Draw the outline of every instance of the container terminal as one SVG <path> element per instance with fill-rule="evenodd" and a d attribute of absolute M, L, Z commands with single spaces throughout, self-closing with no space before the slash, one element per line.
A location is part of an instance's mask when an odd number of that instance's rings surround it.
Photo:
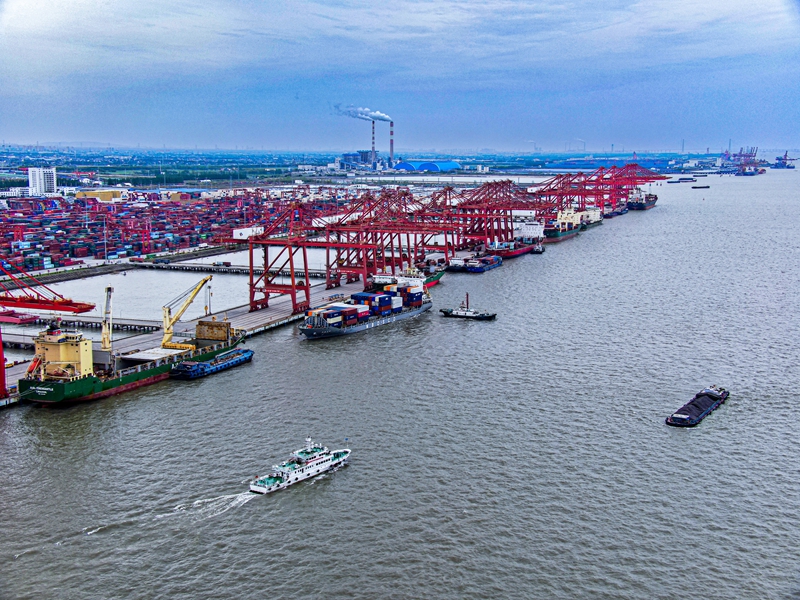
<path fill-rule="evenodd" d="M 221 198 L 158 202 L 138 198 L 121 204 L 84 198 L 82 202 L 50 199 L 51 205 L 37 207 L 32 199 L 11 200 L 0 224 L 7 245 L 0 266 L 0 304 L 6 311 L 39 310 L 65 315 L 63 323 L 80 321 L 81 315 L 94 309 L 94 304 L 62 297 L 37 279 L 36 267 L 45 264 L 44 250 L 52 252 L 49 264 L 64 256 L 124 261 L 126 268 L 175 268 L 182 257 L 162 251 L 195 248 L 210 252 L 238 245 L 247 249 L 249 264 L 241 267 L 247 275 L 249 303 L 184 325 L 175 321 L 127 323 L 151 331 L 116 342 L 115 354 L 134 354 L 156 345 L 169 326 L 171 336 L 186 336 L 209 327 L 208 322 L 225 322 L 230 329 L 221 348 L 230 346 L 235 335 L 248 336 L 303 318 L 306 312 L 337 296 L 370 290 L 375 276 L 418 270 L 429 286 L 437 283 L 449 261 L 468 255 L 491 255 L 491 248 L 508 248 L 525 242 L 519 238 L 520 221 L 535 219 L 544 235 L 541 241 L 556 242 L 573 237 L 564 235 L 595 225 L 602 216 L 626 213 L 628 202 L 642 198 L 641 186 L 667 178 L 633 163 L 622 167 L 600 168 L 591 173 L 565 173 L 526 187 L 510 181 L 489 181 L 477 187 L 461 189 L 446 187 L 414 194 L 407 188 L 392 186 L 363 189 L 297 186 L 287 192 L 261 188 L 233 190 Z M 325 251 L 325 267 L 316 271 L 307 266 L 309 250 Z M 21 364 L 7 369 L 5 375 L 12 386 L 32 365 Z M 223 261 L 196 269 L 234 269 L 233 265 Z M 92 269 L 82 269 L 79 276 L 89 276 Z M 6 389 L 5 381 L 0 381 L 0 393 Z M 111 322 L 100 324 L 111 331 Z"/>

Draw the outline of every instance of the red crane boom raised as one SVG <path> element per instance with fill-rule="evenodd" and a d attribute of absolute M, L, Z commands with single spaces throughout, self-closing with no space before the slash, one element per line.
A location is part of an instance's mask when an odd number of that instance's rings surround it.
<path fill-rule="evenodd" d="M 7 280 L 0 281 L 0 306 L 29 309 L 58 311 L 74 313 L 84 313 L 95 309 L 95 304 L 83 302 L 74 301 L 59 294 L 42 283 L 18 266 L 13 267 L 20 272 L 14 275 L 0 263 L 0 271 L 7 276 Z M 15 288 L 18 293 L 13 295 L 11 288 Z"/>

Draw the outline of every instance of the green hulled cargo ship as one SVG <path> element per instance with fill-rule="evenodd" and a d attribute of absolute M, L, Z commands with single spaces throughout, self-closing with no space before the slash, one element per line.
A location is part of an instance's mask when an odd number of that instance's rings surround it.
<path fill-rule="evenodd" d="M 99 399 L 168 379 L 172 365 L 187 360 L 205 361 L 236 346 L 243 338 L 240 332 L 233 329 L 228 322 L 198 321 L 194 338 L 183 348 L 157 348 L 120 355 L 102 351 L 95 353 L 92 348 L 92 342 L 77 331 L 61 329 L 57 322 L 52 323 L 35 338 L 36 353 L 26 376 L 18 382 L 20 399 L 46 404 L 65 403 Z"/>

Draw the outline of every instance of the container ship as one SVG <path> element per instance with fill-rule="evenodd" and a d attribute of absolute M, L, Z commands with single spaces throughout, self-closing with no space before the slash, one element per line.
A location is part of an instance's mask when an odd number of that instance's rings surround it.
<path fill-rule="evenodd" d="M 468 261 L 466 264 L 466 271 L 472 273 L 482 273 L 502 266 L 503 259 L 499 256 L 495 255 L 489 255 L 487 256 L 477 257 Z"/>
<path fill-rule="evenodd" d="M 351 295 L 349 300 L 331 303 L 324 306 L 307 311 L 304 323 L 299 326 L 299 331 L 309 339 L 319 339 L 356 333 L 416 316 L 430 309 L 432 305 L 431 298 L 424 286 L 424 279 L 396 277 L 397 283 L 385 285 L 381 293 L 362 292 Z M 393 276 L 375 276 L 379 277 L 395 277 Z"/>
<path fill-rule="evenodd" d="M 514 228 L 514 238 L 517 243 L 530 246 L 531 248 L 530 252 L 537 254 L 541 254 L 545 250 L 543 244 L 545 236 L 543 223 L 535 220 L 528 220 Z"/>
<path fill-rule="evenodd" d="M 509 242 L 492 242 L 487 248 L 487 253 L 504 259 L 512 258 L 532 252 L 534 248 L 533 244 L 527 244 L 516 240 Z"/>
<path fill-rule="evenodd" d="M 577 235 L 581 228 L 581 220 L 580 215 L 571 209 L 563 211 L 559 211 L 555 220 L 551 220 L 545 225 L 544 232 L 545 238 L 543 243 L 554 243 L 568 239 Z"/>
<path fill-rule="evenodd" d="M 656 194 L 646 194 L 641 191 L 643 190 L 636 190 L 630 194 L 627 205 L 628 209 L 633 210 L 648 210 L 654 207 L 658 198 Z"/>
<path fill-rule="evenodd" d="M 526 223 L 519 229 L 515 229 L 515 240 L 508 242 L 492 242 L 487 248 L 486 253 L 505 259 L 512 258 L 529 253 L 540 253 L 544 252 L 544 248 L 542 244 L 544 239 L 544 226 L 540 223 L 534 222 L 532 223 Z"/>
<path fill-rule="evenodd" d="M 472 257 L 452 257 L 445 268 L 446 271 L 455 272 L 465 272 L 467 269 L 467 264 Z"/>
<path fill-rule="evenodd" d="M 602 210 L 597 207 L 591 207 L 577 214 L 581 217 L 581 231 L 603 224 L 603 217 Z"/>
<path fill-rule="evenodd" d="M 189 360 L 206 361 L 231 349 L 242 340 L 243 336 L 234 330 L 228 322 L 198 321 L 194 338 L 184 345 L 193 349 L 158 348 L 121 355 L 102 350 L 95 355 L 91 340 L 86 338 L 77 330 L 62 329 L 58 321 L 54 321 L 35 338 L 35 355 L 26 375 L 18 384 L 20 398 L 43 404 L 67 403 L 100 399 L 168 379 L 173 364 Z"/>

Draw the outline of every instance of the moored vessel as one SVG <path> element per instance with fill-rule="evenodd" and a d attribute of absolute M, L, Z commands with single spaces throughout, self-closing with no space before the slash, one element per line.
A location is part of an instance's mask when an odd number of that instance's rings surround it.
<path fill-rule="evenodd" d="M 423 285 L 426 289 L 434 286 L 438 284 L 444 275 L 446 271 L 442 268 L 437 268 L 436 270 L 427 274 Z"/>
<path fill-rule="evenodd" d="M 208 361 L 184 361 L 172 367 L 170 374 L 171 378 L 189 380 L 199 378 L 232 368 L 239 365 L 251 362 L 254 354 L 250 349 L 237 348 L 220 354 Z"/>
<path fill-rule="evenodd" d="M 0 323 L 17 324 L 30 324 L 38 322 L 40 317 L 36 315 L 15 312 L 15 310 L 0 310 Z"/>
<path fill-rule="evenodd" d="M 648 210 L 654 207 L 658 199 L 657 195 L 644 193 L 640 188 L 631 192 L 626 206 L 631 210 Z"/>
<path fill-rule="evenodd" d="M 581 226 L 580 228 L 582 231 L 603 224 L 603 216 L 602 209 L 598 207 L 587 207 L 584 211 L 577 213 L 581 220 Z"/>
<path fill-rule="evenodd" d="M 514 229 L 514 237 L 517 242 L 531 246 L 531 253 L 540 254 L 545 251 L 543 243 L 545 237 L 544 230 L 544 223 L 534 220 L 526 220 Z"/>
<path fill-rule="evenodd" d="M 693 427 L 700 423 L 703 419 L 725 402 L 729 396 L 729 392 L 723 388 L 713 385 L 702 390 L 689 402 L 669 416 L 665 420 L 667 425 L 679 427 Z"/>
<path fill-rule="evenodd" d="M 102 328 L 102 340 L 96 353 L 91 340 L 84 337 L 81 332 L 62 328 L 59 319 L 50 322 L 47 328 L 34 338 L 35 354 L 24 378 L 18 381 L 19 398 L 43 404 L 56 404 L 99 399 L 168 379 L 172 365 L 188 360 L 201 362 L 211 360 L 219 354 L 231 350 L 244 339 L 245 332 L 234 329 L 228 321 L 200 320 L 195 324 L 195 338 L 179 342 L 173 340 L 174 326 L 206 283 L 212 279 L 208 275 L 197 284 L 163 307 L 163 338 L 159 347 L 122 353 L 113 352 L 111 335 L 112 329 L 111 296 L 114 288 L 107 286 Z"/>
<path fill-rule="evenodd" d="M 544 232 L 545 237 L 544 242 L 549 243 L 559 242 L 574 237 L 579 233 L 581 226 L 581 217 L 572 209 L 558 211 L 556 219 L 550 221 L 545 225 Z"/>
<path fill-rule="evenodd" d="M 155 383 L 167 379 L 174 364 L 188 360 L 207 361 L 235 347 L 243 339 L 243 335 L 232 328 L 228 322 L 200 321 L 196 325 L 195 338 L 185 345 L 193 349 L 174 349 L 161 347 L 120 355 L 101 350 L 95 354 L 91 341 L 76 330 L 62 329 L 59 322 L 54 321 L 34 339 L 36 352 L 26 376 L 18 382 L 20 398 L 43 404 L 55 404 L 99 399 Z"/>
<path fill-rule="evenodd" d="M 314 442 L 309 436 L 304 447 L 292 453 L 291 457 L 285 461 L 272 467 L 272 472 L 263 476 L 256 476 L 249 484 L 250 491 L 255 493 L 266 494 L 282 489 L 299 482 L 316 476 L 346 464 L 351 453 L 351 449 L 330 450 L 326 447 Z"/>
<path fill-rule="evenodd" d="M 332 303 L 307 311 L 305 320 L 299 327 L 299 331 L 308 339 L 318 339 L 338 336 L 360 332 L 416 316 L 430 309 L 433 301 L 424 285 L 424 279 L 389 275 L 374 275 L 373 285 L 379 285 L 388 280 L 397 282 L 383 285 L 383 291 L 378 293 L 366 292 L 352 294 L 349 299 Z"/>
<path fill-rule="evenodd" d="M 465 272 L 467 269 L 467 264 L 471 258 L 469 257 L 452 257 L 445 268 L 446 271 L 455 272 Z"/>
<path fill-rule="evenodd" d="M 416 267 L 410 267 L 404 270 L 398 275 L 387 273 L 376 274 L 372 277 L 373 285 L 380 287 L 391 284 L 396 284 L 400 281 L 408 283 L 420 279 L 424 279 L 423 286 L 425 290 L 438 284 L 445 273 L 445 269 L 438 266 L 425 266 L 424 272 Z"/>
<path fill-rule="evenodd" d="M 505 259 L 512 258 L 532 252 L 534 248 L 532 244 L 528 244 L 514 240 L 510 242 L 492 242 L 487 248 L 487 253 Z"/>
<path fill-rule="evenodd" d="M 500 256 L 492 255 L 485 256 L 477 257 L 470 260 L 466 263 L 466 271 L 472 273 L 483 273 L 501 266 L 503 261 L 503 260 Z"/>

